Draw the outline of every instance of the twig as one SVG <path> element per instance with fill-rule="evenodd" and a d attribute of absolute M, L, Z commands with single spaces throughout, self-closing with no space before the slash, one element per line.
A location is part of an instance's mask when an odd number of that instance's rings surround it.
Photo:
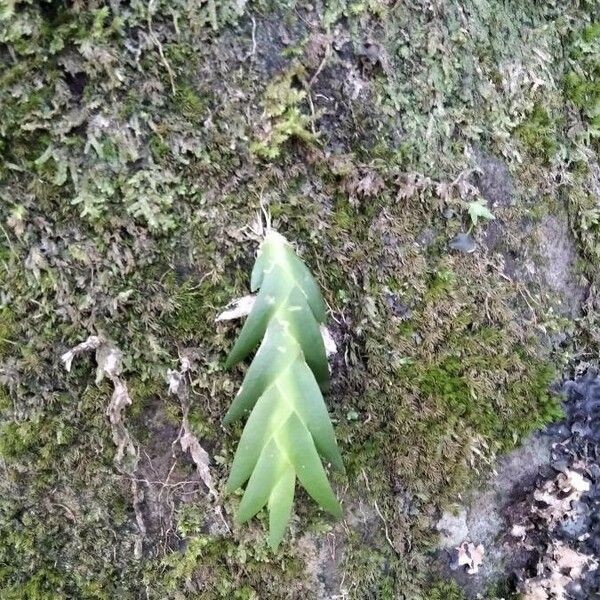
<path fill-rule="evenodd" d="M 250 52 L 246 54 L 243 58 L 244 61 L 249 59 L 255 55 L 256 53 L 256 46 L 257 48 L 256 38 L 255 33 L 256 35 L 256 21 L 254 17 L 251 17 L 252 23 L 252 48 Z"/>
<path fill-rule="evenodd" d="M 315 124 L 316 118 L 316 114 L 314 105 L 310 89 L 310 84 L 305 84 L 306 88 L 307 99 L 308 101 L 311 112 L 311 129 L 312 132 L 316 137 L 317 133 Z"/>
<path fill-rule="evenodd" d="M 328 44 L 326 48 L 325 54 L 318 67 L 316 71 L 311 78 L 308 84 L 309 89 L 314 83 L 324 67 L 331 53 L 331 44 Z"/>
<path fill-rule="evenodd" d="M 149 36 L 156 46 L 162 61 L 168 73 L 173 94 L 177 93 L 174 80 L 174 73 L 164 53 L 162 44 L 152 28 L 152 16 L 154 8 L 155 0 L 150 0 L 148 7 L 148 12 L 147 21 Z"/>
<path fill-rule="evenodd" d="M 390 538 L 388 530 L 387 523 L 383 515 L 380 510 L 376 501 L 374 501 L 374 504 L 376 511 L 383 522 L 385 535 L 387 541 L 392 549 L 396 552 L 396 550 Z"/>
<path fill-rule="evenodd" d="M 4 227 L 0 223 L 0 228 L 5 236 L 11 253 L 15 256 L 17 256 L 17 254 L 12 243 L 10 238 Z"/>
<path fill-rule="evenodd" d="M 385 537 L 391 548 L 396 552 L 397 551 L 389 535 L 387 523 L 381 511 L 378 506 L 377 501 L 374 501 L 374 506 L 378 515 L 381 519 L 384 525 L 384 529 Z M 363 467 L 362 473 L 368 492 L 371 493 L 369 482 L 364 468 Z"/>
<path fill-rule="evenodd" d="M 70 519 L 76 523 L 77 519 L 75 515 L 71 509 L 67 506 L 63 504 L 59 503 L 52 503 L 53 506 L 57 506 L 64 509 Z"/>

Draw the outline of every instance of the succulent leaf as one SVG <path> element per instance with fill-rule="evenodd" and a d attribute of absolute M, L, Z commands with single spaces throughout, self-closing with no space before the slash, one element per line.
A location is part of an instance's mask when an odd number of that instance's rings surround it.
<path fill-rule="evenodd" d="M 258 350 L 246 374 L 244 381 L 224 419 L 226 424 L 249 414 L 234 459 L 227 485 L 229 492 L 247 484 L 236 518 L 241 523 L 250 519 L 266 505 L 269 512 L 269 544 L 276 549 L 284 535 L 291 512 L 297 479 L 319 505 L 337 517 L 341 516 L 341 508 L 329 483 L 321 458 L 329 462 L 334 469 L 343 473 L 344 467 L 321 391 L 329 385 L 329 370 L 320 325 L 325 319 L 326 307 L 317 284 L 307 268 L 282 235 L 272 231 L 267 234 L 260 247 L 251 277 L 251 290 L 259 289 L 256 301 L 225 364 L 231 366 L 242 360 L 260 343 Z"/>

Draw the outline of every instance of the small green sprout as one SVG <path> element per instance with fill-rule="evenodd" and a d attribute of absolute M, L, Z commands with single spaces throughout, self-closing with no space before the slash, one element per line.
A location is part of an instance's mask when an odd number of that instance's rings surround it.
<path fill-rule="evenodd" d="M 469 202 L 467 207 L 468 213 L 471 219 L 472 226 L 477 226 L 479 219 L 494 220 L 495 218 L 494 214 L 490 211 L 485 200 L 477 200 Z"/>

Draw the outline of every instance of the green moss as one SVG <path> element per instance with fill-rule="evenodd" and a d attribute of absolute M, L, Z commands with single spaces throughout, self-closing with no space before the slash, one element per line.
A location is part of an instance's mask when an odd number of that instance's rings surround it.
<path fill-rule="evenodd" d="M 360 536 L 350 536 L 345 558 L 349 569 L 353 571 L 353 577 L 357 587 L 355 591 L 357 598 L 394 598 L 389 593 L 390 582 L 386 576 L 385 572 L 388 559 L 386 552 L 365 542 Z"/>
<path fill-rule="evenodd" d="M 580 147 L 587 148 L 588 152 L 596 153 L 600 147 L 600 68 L 597 58 L 600 47 L 600 24 L 592 23 L 586 27 L 573 33 L 569 48 L 570 68 L 564 76 L 564 86 L 566 99 L 578 110 L 579 122 L 573 127 Z M 572 228 L 579 241 L 582 254 L 595 262 L 600 256 L 600 211 L 596 198 L 593 169 L 585 158 L 586 153 L 577 153 L 574 157 L 573 183 L 564 195 L 569 208 Z M 592 279 L 596 278 L 597 269 L 584 266 L 582 270 Z"/>
<path fill-rule="evenodd" d="M 17 328 L 13 312 L 8 307 L 0 308 L 0 359 L 6 356 L 10 352 L 15 349 L 17 342 L 13 337 L 16 333 Z"/>
<path fill-rule="evenodd" d="M 335 225 L 343 230 L 347 231 L 351 229 L 355 218 L 353 214 L 350 206 L 347 201 L 337 201 L 333 218 Z"/>
<path fill-rule="evenodd" d="M 229 289 L 206 280 L 198 284 L 191 279 L 179 286 L 174 284 L 172 298 L 175 308 L 173 316 L 168 319 L 168 326 L 174 337 L 183 340 L 197 339 L 202 336 L 202 332 L 209 328 L 214 331 L 214 320 L 222 308 L 235 297 Z"/>
<path fill-rule="evenodd" d="M 316 138 L 314 133 L 308 130 L 313 119 L 302 109 L 302 104 L 307 95 L 306 91 L 300 87 L 304 78 L 304 70 L 299 62 L 284 73 L 276 77 L 266 88 L 263 101 L 269 122 L 264 135 L 258 135 L 259 139 L 252 144 L 250 148 L 256 155 L 266 159 L 274 159 L 280 156 L 283 145 L 292 138 L 297 139 L 309 144 L 314 142 Z"/>
<path fill-rule="evenodd" d="M 522 600 L 524 595 L 514 590 L 514 585 L 505 580 L 496 582 L 489 586 L 486 592 L 486 600 Z"/>
<path fill-rule="evenodd" d="M 155 134 L 150 138 L 150 146 L 153 156 L 158 163 L 169 154 L 169 147 L 165 142 L 164 138 L 159 135 Z"/>
<path fill-rule="evenodd" d="M 531 155 L 547 163 L 551 161 L 558 149 L 557 134 L 557 128 L 555 123 L 550 116 L 547 110 L 540 104 L 536 103 L 531 112 L 527 117 L 515 130 L 515 135 L 522 143 Z"/>
<path fill-rule="evenodd" d="M 600 256 L 600 208 L 598 205 L 596 197 L 591 190 L 573 192 L 569 197 L 569 201 L 571 212 L 572 225 L 579 240 L 582 252 L 596 262 Z"/>
<path fill-rule="evenodd" d="M 2 414 L 6 411 L 11 408 L 12 404 L 8 391 L 8 390 L 5 386 L 0 384 L 0 414 Z"/>
<path fill-rule="evenodd" d="M 65 598 L 64 591 L 64 579 L 58 572 L 49 568 L 39 570 L 32 575 L 26 583 L 13 585 L 4 588 L 0 587 L 0 590 L 6 600 L 62 600 Z M 2 574 L 0 570 L 0 581 Z"/>
<path fill-rule="evenodd" d="M 417 383 L 418 393 L 432 409 L 432 416 L 423 418 L 417 427 L 422 435 L 421 445 L 430 448 L 435 454 L 435 448 L 455 430 L 467 428 L 487 441 L 497 450 L 505 451 L 513 447 L 517 441 L 536 429 L 562 416 L 559 400 L 548 391 L 556 374 L 551 364 L 522 356 L 519 345 L 502 351 L 502 347 L 507 341 L 502 332 L 491 328 L 484 328 L 478 331 L 460 334 L 445 352 L 446 358 L 432 364 L 416 362 L 405 367 L 402 375 Z M 494 382 L 504 381 L 516 369 L 523 375 L 511 382 L 510 386 L 500 391 L 494 389 Z"/>
<path fill-rule="evenodd" d="M 424 595 L 423 600 L 465 600 L 465 595 L 454 580 L 440 580 L 431 585 Z"/>
<path fill-rule="evenodd" d="M 199 97 L 195 90 L 189 84 L 181 84 L 177 89 L 174 99 L 175 108 L 186 117 L 196 122 L 206 117 L 207 113 L 205 100 Z"/>
<path fill-rule="evenodd" d="M 162 561 L 163 573 L 160 582 L 151 580 L 161 598 L 179 598 L 182 589 L 188 586 L 195 590 L 200 597 L 212 600 L 231 598 L 242 600 L 257 600 L 263 596 L 261 590 L 265 580 L 275 576 L 270 592 L 274 597 L 286 594 L 286 580 L 297 575 L 299 566 L 295 560 L 288 560 L 284 571 L 280 571 L 260 546 L 239 545 L 227 539 L 208 535 L 197 535 L 188 538 L 185 550 L 171 554 Z"/>
<path fill-rule="evenodd" d="M 433 365 L 427 368 L 418 378 L 419 389 L 424 395 L 429 396 L 439 403 L 439 407 L 448 409 L 466 419 L 472 410 L 473 399 L 471 397 L 469 387 L 461 377 L 462 365 L 459 358 L 447 358 L 439 365 Z M 420 370 L 412 364 L 408 369 Z"/>
<path fill-rule="evenodd" d="M 427 296 L 431 301 L 450 293 L 454 287 L 456 283 L 455 275 L 451 269 L 442 269 L 433 274 L 429 283 L 428 296 Z"/>
<path fill-rule="evenodd" d="M 109 394 L 108 386 L 80 390 L 79 401 L 57 396 L 42 409 L 38 406 L 26 420 L 4 420 L 1 424 L 1 454 L 6 467 L 8 494 L 0 498 L 0 596 L 4 598 L 35 599 L 75 597 L 88 598 L 105 598 L 126 593 L 132 582 L 125 582 L 133 571 L 127 571 L 121 559 L 115 560 L 111 548 L 116 532 L 127 522 L 130 505 L 119 484 L 109 478 L 100 484 L 100 475 L 112 465 L 114 451 L 104 413 Z M 104 455 L 102 448 L 110 449 L 109 457 Z"/>
<path fill-rule="evenodd" d="M 27 423 L 9 423 L 3 423 L 0 427 L 0 455 L 3 459 L 8 460 L 23 456 L 27 451 L 35 448 L 37 441 L 37 432 L 35 427 Z"/>
<path fill-rule="evenodd" d="M 163 399 L 166 395 L 166 388 L 164 380 L 156 378 L 150 378 L 143 380 L 138 377 L 133 377 L 127 380 L 128 391 L 132 399 L 132 403 L 129 412 L 132 417 L 139 417 L 149 406 L 154 399 Z"/>

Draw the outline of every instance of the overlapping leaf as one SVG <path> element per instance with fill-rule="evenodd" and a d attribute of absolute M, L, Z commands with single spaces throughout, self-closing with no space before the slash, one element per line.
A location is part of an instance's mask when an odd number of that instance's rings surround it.
<path fill-rule="evenodd" d="M 259 348 L 240 389 L 225 418 L 226 424 L 250 413 L 237 449 L 227 487 L 231 492 L 247 483 L 237 516 L 238 522 L 246 522 L 266 505 L 269 512 L 270 526 L 269 543 L 275 549 L 283 537 L 292 509 L 296 479 L 323 508 L 339 517 L 341 509 L 328 481 L 321 458 L 330 463 L 334 469 L 343 472 L 343 465 L 321 391 L 329 385 L 329 373 L 325 349 L 319 326 L 325 319 L 325 305 L 315 280 L 283 236 L 271 230 L 263 240 L 251 277 L 251 291 L 260 288 L 256 300 L 227 361 L 228 368 L 242 360 L 260 343 Z"/>

